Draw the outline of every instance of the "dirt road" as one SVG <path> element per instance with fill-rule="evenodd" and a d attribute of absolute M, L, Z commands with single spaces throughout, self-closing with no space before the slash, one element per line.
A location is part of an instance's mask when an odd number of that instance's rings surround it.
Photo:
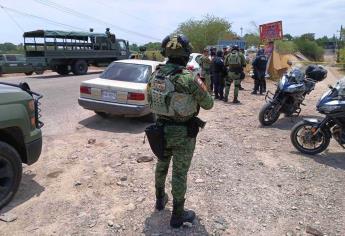
<path fill-rule="evenodd" d="M 295 151 L 289 140 L 290 128 L 300 119 L 282 118 L 270 128 L 262 128 L 258 122 L 257 116 L 265 97 L 250 95 L 251 79 L 247 78 L 243 86 L 248 89 L 240 94 L 241 105 L 235 105 L 216 101 L 213 110 L 201 113 L 201 118 L 208 121 L 207 126 L 200 134 L 188 181 L 189 186 L 186 205 L 197 212 L 199 220 L 194 224 L 174 231 L 168 226 L 172 204 L 170 200 L 167 211 L 154 212 L 154 171 L 155 159 L 151 160 L 152 155 L 147 143 L 143 144 L 143 130 L 148 124 L 136 119 L 115 118 L 103 119 L 78 107 L 77 101 L 79 82 L 96 75 L 89 75 L 85 77 L 72 77 L 44 79 L 28 79 L 32 86 L 46 95 L 43 106 L 46 111 L 42 114 L 46 125 L 44 129 L 44 150 L 38 163 L 24 169 L 23 181 L 15 198 L 1 213 L 16 215 L 17 219 L 10 223 L 0 222 L 0 235 L 266 235 L 309 235 L 306 231 L 316 230 L 328 235 L 345 235 L 345 158 L 344 151 L 333 140 L 329 149 L 324 153 L 314 157 L 304 156 Z M 334 69 L 330 69 L 328 79 L 316 85 L 316 90 L 306 99 L 301 116 L 318 116 L 315 107 L 316 101 L 327 88 L 327 84 L 333 84 L 339 76 Z M 268 84 L 269 89 L 274 90 L 273 82 Z M 149 161 L 138 163 L 137 158 Z M 167 189 L 170 195 L 170 182 Z"/>

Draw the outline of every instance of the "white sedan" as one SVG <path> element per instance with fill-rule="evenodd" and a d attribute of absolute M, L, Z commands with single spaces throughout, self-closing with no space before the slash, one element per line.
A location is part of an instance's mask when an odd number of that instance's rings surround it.
<path fill-rule="evenodd" d="M 82 82 L 80 88 L 80 97 L 78 100 L 79 105 L 86 109 L 95 111 L 100 116 L 104 117 L 110 114 L 132 117 L 139 117 L 146 116 L 150 121 L 154 121 L 155 117 L 150 111 L 147 99 L 147 92 L 146 90 L 148 79 L 156 69 L 160 62 L 155 61 L 130 59 L 131 60 L 121 60 L 111 63 L 98 78 L 93 79 Z"/>
<path fill-rule="evenodd" d="M 200 74 L 201 72 L 201 68 L 198 62 L 197 63 L 197 58 L 201 57 L 203 55 L 199 53 L 191 53 L 189 58 L 189 62 L 187 64 L 186 68 L 191 71 L 192 71 L 194 75 Z"/>

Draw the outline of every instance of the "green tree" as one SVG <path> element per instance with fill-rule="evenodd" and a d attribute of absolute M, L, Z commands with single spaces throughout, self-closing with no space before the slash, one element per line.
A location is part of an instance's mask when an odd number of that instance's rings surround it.
<path fill-rule="evenodd" d="M 260 40 L 260 36 L 259 38 L 258 34 L 250 33 L 248 33 L 243 36 L 245 37 L 243 37 L 246 42 L 247 46 L 257 46 L 255 47 L 259 46 L 261 41 Z"/>
<path fill-rule="evenodd" d="M 0 44 L 0 51 L 3 52 L 13 52 L 17 51 L 17 46 L 14 44 L 6 42 L 7 43 Z"/>
<path fill-rule="evenodd" d="M 284 33 L 283 38 L 289 41 L 292 41 L 293 40 L 293 36 L 290 34 L 285 34 Z"/>
<path fill-rule="evenodd" d="M 307 34 L 303 34 L 299 37 L 304 40 L 314 41 L 315 39 L 315 33 L 305 33 Z"/>
<path fill-rule="evenodd" d="M 200 52 L 208 45 L 215 45 L 218 41 L 226 36 L 235 35 L 231 30 L 231 23 L 226 19 L 209 15 L 206 15 L 203 19 L 199 20 L 190 19 L 180 24 L 177 29 L 175 33 L 181 33 L 187 36 L 192 44 L 194 52 Z"/>
<path fill-rule="evenodd" d="M 161 43 L 159 42 L 150 42 L 141 46 L 146 47 L 147 52 L 148 51 L 159 50 L 161 49 Z"/>
<path fill-rule="evenodd" d="M 134 43 L 129 46 L 130 51 L 139 51 L 139 48 L 137 44 Z"/>
<path fill-rule="evenodd" d="M 318 45 L 315 41 L 310 41 L 312 40 L 306 39 L 303 35 L 299 38 L 298 38 L 294 41 L 296 45 L 298 50 L 307 57 L 312 60 L 321 61 L 323 60 L 324 50 L 323 48 Z"/>

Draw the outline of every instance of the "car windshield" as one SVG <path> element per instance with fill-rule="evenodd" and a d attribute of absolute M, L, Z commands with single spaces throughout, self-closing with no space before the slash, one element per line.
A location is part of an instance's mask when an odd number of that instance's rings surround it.
<path fill-rule="evenodd" d="M 111 63 L 100 76 L 100 78 L 105 79 L 121 81 L 132 82 L 143 83 L 147 83 L 148 79 L 152 72 L 151 71 L 151 66 L 147 65 L 137 64 L 126 63 L 116 62 Z"/>

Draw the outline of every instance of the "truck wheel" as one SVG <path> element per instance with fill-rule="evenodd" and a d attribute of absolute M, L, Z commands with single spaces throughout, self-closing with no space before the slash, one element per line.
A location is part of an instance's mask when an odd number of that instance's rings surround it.
<path fill-rule="evenodd" d="M 22 166 L 21 159 L 17 151 L 11 146 L 4 142 L 0 142 L 0 209 L 6 205 L 14 196 L 18 189 L 21 180 L 22 174 Z"/>
<path fill-rule="evenodd" d="M 40 75 L 44 73 L 44 70 L 38 70 L 40 71 L 35 71 L 35 74 Z"/>
<path fill-rule="evenodd" d="M 72 68 L 72 70 L 73 74 L 78 75 L 85 75 L 87 73 L 88 69 L 88 63 L 87 65 L 86 61 L 82 60 L 77 60 L 74 64 Z"/>
<path fill-rule="evenodd" d="M 25 72 L 25 75 L 29 76 L 33 74 L 33 71 L 29 72 Z"/>
<path fill-rule="evenodd" d="M 69 73 L 68 65 L 58 65 L 56 69 L 56 72 L 61 75 L 68 75 Z"/>

